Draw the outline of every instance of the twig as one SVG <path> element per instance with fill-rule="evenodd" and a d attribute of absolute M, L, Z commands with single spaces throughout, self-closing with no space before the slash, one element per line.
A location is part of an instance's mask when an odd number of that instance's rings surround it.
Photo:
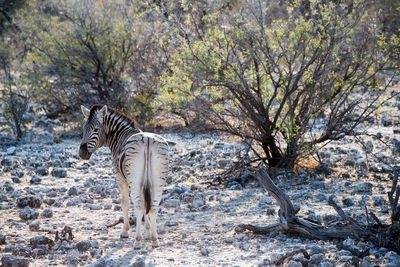
<path fill-rule="evenodd" d="M 279 230 L 281 227 L 280 223 L 276 223 L 271 225 L 260 227 L 248 224 L 240 224 L 239 227 L 244 230 L 248 230 L 256 234 L 268 234 L 272 232 L 272 231 Z"/>
<path fill-rule="evenodd" d="M 380 221 L 378 217 L 372 212 L 369 212 L 370 215 L 373 219 L 378 225 L 380 227 L 384 227 L 384 226 Z"/>
<path fill-rule="evenodd" d="M 367 225 L 370 226 L 370 224 L 368 212 L 367 206 L 364 204 L 365 212 L 367 221 Z"/>
<path fill-rule="evenodd" d="M 359 224 L 352 218 L 351 217 L 346 215 L 341 207 L 335 202 L 334 197 L 336 196 L 332 195 L 331 195 L 328 200 L 328 204 L 334 208 L 335 210 L 339 215 L 341 217 L 346 221 L 347 221 L 352 224 L 353 224 L 358 227 L 361 228 Z"/>
<path fill-rule="evenodd" d="M 120 217 L 119 220 L 106 226 L 108 228 L 114 227 L 115 226 L 121 223 L 123 223 L 123 217 Z M 136 218 L 134 217 L 130 217 L 129 220 L 129 224 L 132 225 L 136 225 Z"/>
<path fill-rule="evenodd" d="M 309 259 L 310 259 L 310 256 L 304 248 L 300 249 L 298 249 L 294 251 L 286 253 L 286 254 L 282 256 L 279 260 L 274 263 L 279 266 L 279 265 L 283 265 L 283 264 L 286 259 L 291 257 L 297 254 L 302 253 L 303 253 L 304 258 Z"/>
<path fill-rule="evenodd" d="M 123 218 L 121 217 L 120 216 L 119 220 L 106 226 L 108 228 L 114 227 L 115 226 L 121 223 L 123 223 Z"/>

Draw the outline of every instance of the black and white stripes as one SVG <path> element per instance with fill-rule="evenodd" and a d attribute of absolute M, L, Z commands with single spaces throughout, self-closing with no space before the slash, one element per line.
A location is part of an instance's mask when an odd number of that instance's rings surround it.
<path fill-rule="evenodd" d="M 168 171 L 168 145 L 165 139 L 155 134 L 142 132 L 136 127 L 136 123 L 125 115 L 104 105 L 96 104 L 90 110 L 82 106 L 82 111 L 87 120 L 84 126 L 84 131 L 79 153 L 80 157 L 88 160 L 93 152 L 105 144 L 110 148 L 113 156 L 113 166 L 116 171 L 117 177 L 117 182 L 121 193 L 122 201 L 122 208 L 124 215 L 124 226 L 120 237 L 128 237 L 129 223 L 129 191 L 135 206 L 135 214 L 137 219 L 136 228 L 136 242 L 140 241 L 141 237 L 141 222 L 144 215 L 147 224 L 150 224 L 151 234 L 154 244 L 158 246 L 158 241 L 156 227 L 156 220 L 158 205 L 161 199 L 162 186 L 165 182 Z"/>

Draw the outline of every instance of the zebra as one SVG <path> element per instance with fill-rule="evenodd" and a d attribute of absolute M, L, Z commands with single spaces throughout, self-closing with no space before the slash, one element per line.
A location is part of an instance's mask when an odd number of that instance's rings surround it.
<path fill-rule="evenodd" d="M 143 132 L 136 127 L 136 122 L 120 112 L 106 105 L 98 104 L 94 104 L 90 110 L 81 105 L 81 110 L 86 120 L 83 129 L 83 135 L 79 150 L 79 157 L 85 160 L 89 160 L 92 154 L 99 148 L 106 144 L 111 151 L 113 168 L 116 173 L 116 179 L 122 199 L 123 227 L 120 238 L 129 238 L 129 215 L 130 197 L 134 203 L 136 222 L 135 247 L 140 247 L 140 242 L 142 238 L 141 231 L 141 227 L 143 216 L 145 219 L 146 226 L 150 227 L 152 241 L 154 246 L 159 246 L 156 223 L 158 206 L 161 199 L 162 191 L 162 187 L 165 182 L 168 171 L 168 142 L 162 137 L 152 133 Z"/>

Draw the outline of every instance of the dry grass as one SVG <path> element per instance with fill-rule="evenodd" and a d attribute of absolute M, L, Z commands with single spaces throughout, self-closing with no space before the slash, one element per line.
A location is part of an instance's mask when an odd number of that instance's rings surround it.
<path fill-rule="evenodd" d="M 304 169 L 308 169 L 314 172 L 319 164 L 318 160 L 312 157 L 306 157 L 308 158 L 304 158 L 298 159 L 295 163 L 294 170 L 297 174 L 300 170 Z"/>

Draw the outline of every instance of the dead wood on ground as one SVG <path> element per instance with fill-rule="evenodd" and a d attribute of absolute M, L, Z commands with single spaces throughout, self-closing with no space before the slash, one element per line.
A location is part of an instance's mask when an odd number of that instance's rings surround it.
<path fill-rule="evenodd" d="M 398 203 L 400 195 L 400 185 L 397 185 L 398 181 L 399 169 L 397 166 L 394 170 L 392 188 L 388 195 L 392 214 L 391 219 L 392 223 L 388 225 L 381 223 L 373 213 L 370 214 L 374 221 L 367 225 L 358 222 L 346 214 L 339 205 L 335 201 L 336 197 L 333 195 L 329 196 L 328 204 L 333 207 L 342 219 L 343 223 L 330 227 L 326 227 L 301 218 L 297 216 L 294 208 L 289 198 L 284 191 L 277 187 L 273 182 L 264 166 L 261 166 L 256 169 L 249 170 L 258 180 L 265 189 L 276 199 L 280 206 L 278 223 L 266 226 L 256 226 L 248 224 L 241 224 L 240 227 L 258 234 L 267 234 L 273 231 L 282 231 L 286 233 L 313 239 L 326 240 L 342 240 L 348 238 L 352 238 L 356 240 L 367 241 L 381 247 L 385 247 L 398 253 L 400 252 L 400 227 L 399 223 L 400 213 L 400 207 Z"/>

